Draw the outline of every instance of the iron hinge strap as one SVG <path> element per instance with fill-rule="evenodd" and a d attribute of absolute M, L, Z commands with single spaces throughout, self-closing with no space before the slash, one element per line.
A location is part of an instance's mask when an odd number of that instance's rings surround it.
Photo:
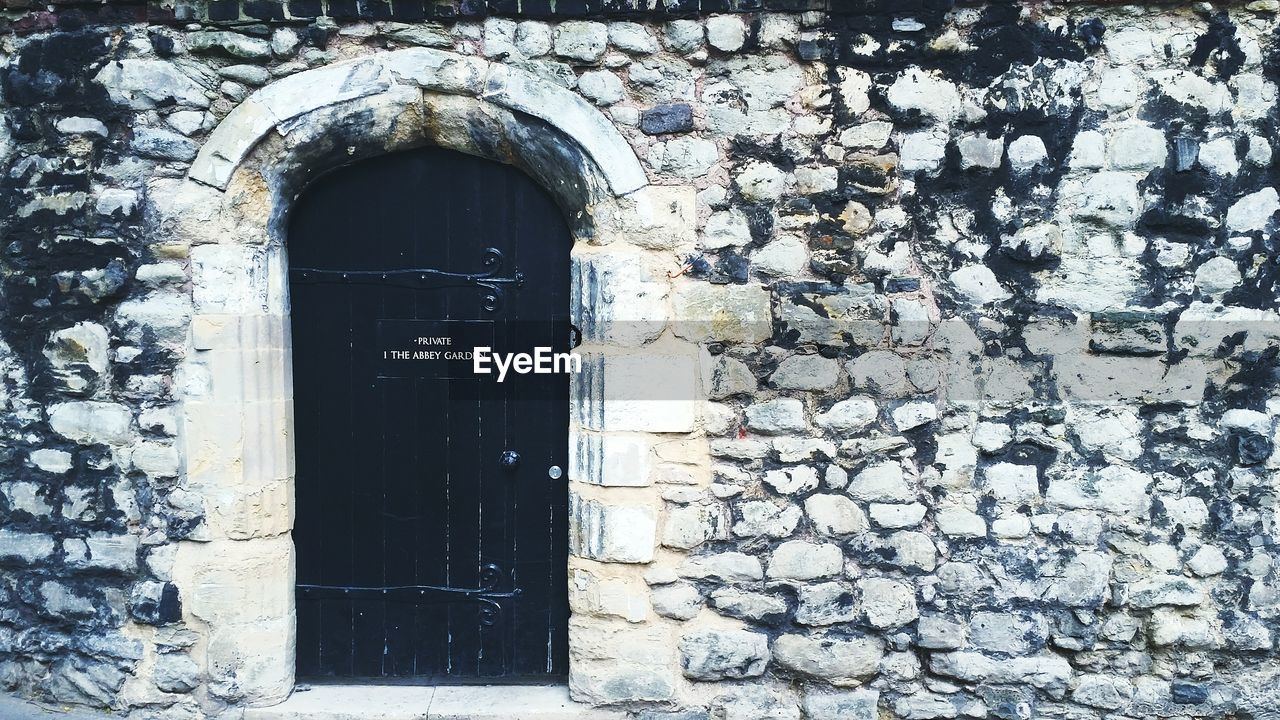
<path fill-rule="evenodd" d="M 505 591 L 481 588 L 459 588 L 444 586 L 416 585 L 380 587 L 338 586 L 300 584 L 296 586 L 299 596 L 315 599 L 337 599 L 341 598 L 364 599 L 382 599 L 411 600 L 420 598 L 420 602 L 444 601 L 473 598 L 498 599 L 518 597 L 521 593 L 520 589 Z"/>
<path fill-rule="evenodd" d="M 408 283 L 421 284 L 436 280 L 451 280 L 485 286 L 492 284 L 509 284 L 519 286 L 523 284 L 526 276 L 517 270 L 511 277 L 498 277 L 493 275 L 473 273 L 458 273 L 429 268 L 415 268 L 395 270 L 336 270 L 296 267 L 290 269 L 290 276 L 295 282 L 310 283 L 331 283 L 352 282 L 366 283 L 384 281 L 393 284 L 404 284 Z"/>
<path fill-rule="evenodd" d="M 470 273 L 448 271 L 435 268 L 405 268 L 390 270 L 350 270 L 295 267 L 290 269 L 291 278 L 296 281 L 309 282 L 333 282 L 352 281 L 356 282 L 383 281 L 395 283 L 411 282 L 424 283 L 434 280 L 452 280 L 484 286 L 508 284 L 519 286 L 524 283 L 524 275 L 517 269 L 510 277 L 499 277 L 505 260 L 501 251 L 495 248 L 488 248 L 483 251 L 481 259 L 483 271 Z"/>
<path fill-rule="evenodd" d="M 452 272 L 433 268 L 412 268 L 389 270 L 342 270 L 294 267 L 289 272 L 291 282 L 299 284 L 379 284 L 384 283 L 394 285 L 415 287 L 471 285 L 481 290 L 481 305 L 486 311 L 495 312 L 501 308 L 503 301 L 503 286 L 522 287 L 526 276 L 516 268 L 510 276 L 504 277 L 499 276 L 505 258 L 497 248 L 488 248 L 483 252 L 481 262 L 485 270 L 481 272 L 471 273 Z"/>

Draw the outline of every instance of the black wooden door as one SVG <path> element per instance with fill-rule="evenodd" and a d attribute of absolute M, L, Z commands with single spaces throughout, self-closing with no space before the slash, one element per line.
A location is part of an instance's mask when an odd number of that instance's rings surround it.
<path fill-rule="evenodd" d="M 298 675 L 304 678 L 396 678 L 435 682 L 551 680 L 567 674 L 567 531 L 568 375 L 478 376 L 467 362 L 394 361 L 389 352 L 441 351 L 417 339 L 452 337 L 452 350 L 490 339 L 496 349 L 537 346 L 566 349 L 571 236 L 554 201 L 528 177 L 508 166 L 446 150 L 427 148 L 352 164 L 317 180 L 295 204 L 288 235 L 295 404 Z"/>

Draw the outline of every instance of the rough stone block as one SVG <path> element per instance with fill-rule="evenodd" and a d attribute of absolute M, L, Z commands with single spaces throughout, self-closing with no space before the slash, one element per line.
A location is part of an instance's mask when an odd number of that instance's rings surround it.
<path fill-rule="evenodd" d="M 683 103 L 657 105 L 644 111 L 641 116 L 641 131 L 649 135 L 656 135 L 689 132 L 694 129 L 694 119 L 691 106 Z"/>
<path fill-rule="evenodd" d="M 110 570 L 125 572 L 132 572 L 137 569 L 140 540 L 136 535 L 123 535 L 121 536 L 92 536 L 83 540 L 83 552 L 67 553 L 66 563 L 71 567 Z M 80 541 L 65 541 L 74 542 L 78 545 Z"/>
<path fill-rule="evenodd" d="M 775 549 L 770 558 L 768 570 L 770 579 L 807 580 L 836 575 L 843 569 L 843 554 L 839 546 L 834 544 L 816 544 L 798 540 L 785 542 Z"/>
<path fill-rule="evenodd" d="M 692 679 L 705 681 L 748 678 L 763 675 L 770 658 L 767 635 L 761 633 L 738 630 L 699 630 L 684 635 L 680 640 L 681 668 L 685 676 Z"/>
<path fill-rule="evenodd" d="M 760 343 L 772 334 L 769 292 L 763 287 L 751 284 L 741 285 L 714 285 L 704 281 L 691 280 L 677 283 L 674 299 L 673 315 L 676 334 L 680 337 L 697 342 Z"/>
<path fill-rule="evenodd" d="M 795 615 L 796 623 L 809 626 L 826 626 L 847 623 L 856 621 L 860 612 L 853 587 L 844 582 L 827 582 L 813 585 L 807 585 L 800 588 Z"/>
<path fill-rule="evenodd" d="M 39 562 L 48 558 L 52 555 L 54 548 L 53 538 L 48 535 L 18 532 L 0 528 L 0 559 L 15 560 L 30 564 Z"/>
<path fill-rule="evenodd" d="M 760 560 L 756 557 L 736 552 L 714 554 L 690 557 L 681 564 L 678 572 L 681 577 L 717 580 L 723 582 L 733 582 L 758 581 L 763 579 L 764 575 Z"/>
<path fill-rule="evenodd" d="M 792 398 L 778 398 L 768 401 L 754 404 L 746 408 L 747 427 L 757 433 L 772 435 L 803 432 L 806 428 L 804 405 L 800 400 Z"/>
<path fill-rule="evenodd" d="M 878 638 L 868 637 L 852 637 L 846 638 L 800 635 L 782 635 L 775 640 L 772 646 L 774 660 L 782 667 L 803 677 L 827 681 L 836 686 L 857 685 L 861 679 L 877 673 L 884 654 L 884 642 Z"/>
<path fill-rule="evenodd" d="M 696 428 L 700 387 L 699 356 L 696 346 L 669 345 L 665 347 L 637 350 L 613 349 L 583 356 L 582 371 L 574 375 L 572 382 L 578 391 L 571 396 L 577 401 L 576 412 L 582 424 L 589 429 L 616 432 L 686 433 Z"/>
<path fill-rule="evenodd" d="M 82 444 L 97 444 L 126 445 L 132 437 L 131 431 L 132 413 L 122 404 L 91 401 L 54 404 L 48 410 L 50 427 L 59 435 Z"/>
<path fill-rule="evenodd" d="M 811 689 L 805 696 L 803 706 L 805 716 L 811 720 L 879 720 L 879 690 L 860 689 L 840 692 L 825 692 Z"/>

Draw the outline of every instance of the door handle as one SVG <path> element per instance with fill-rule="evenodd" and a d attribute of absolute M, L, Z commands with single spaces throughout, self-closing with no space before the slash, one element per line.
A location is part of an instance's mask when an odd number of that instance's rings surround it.
<path fill-rule="evenodd" d="M 499 461 L 501 467 L 507 470 L 514 470 L 518 465 L 520 461 L 520 457 L 519 453 L 513 450 L 506 450 L 502 452 Z"/>

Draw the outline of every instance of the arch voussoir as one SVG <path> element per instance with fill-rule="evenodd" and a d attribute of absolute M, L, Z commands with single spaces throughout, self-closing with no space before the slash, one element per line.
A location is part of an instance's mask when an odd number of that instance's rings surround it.
<path fill-rule="evenodd" d="M 261 88 L 233 110 L 215 129 L 192 163 L 189 178 L 223 191 L 251 152 L 269 133 L 299 116 L 330 106 L 384 93 L 398 86 L 416 87 L 423 92 L 467 96 L 546 122 L 572 140 L 595 165 L 615 197 L 628 194 L 648 184 L 646 175 L 630 144 L 601 113 L 576 94 L 524 70 L 470 56 L 425 48 L 410 48 L 334 64 L 289 76 Z"/>

